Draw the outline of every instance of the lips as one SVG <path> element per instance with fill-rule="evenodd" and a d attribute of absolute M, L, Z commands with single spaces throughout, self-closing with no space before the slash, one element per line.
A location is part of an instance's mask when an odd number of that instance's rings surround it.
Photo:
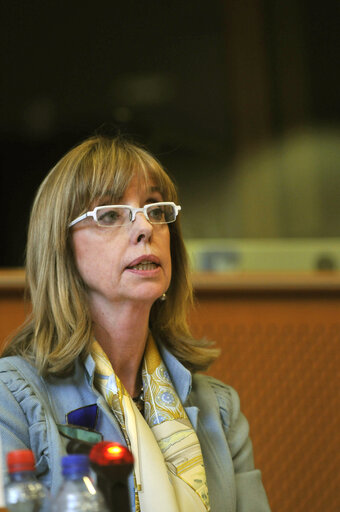
<path fill-rule="evenodd" d="M 160 259 L 153 255 L 144 255 L 132 261 L 127 267 L 128 269 L 137 270 L 142 270 L 147 271 L 154 270 L 158 267 L 160 266 Z"/>

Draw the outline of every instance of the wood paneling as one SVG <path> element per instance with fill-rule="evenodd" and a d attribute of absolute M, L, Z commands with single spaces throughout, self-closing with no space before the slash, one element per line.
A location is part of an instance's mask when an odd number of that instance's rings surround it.
<path fill-rule="evenodd" d="M 263 479 L 273 511 L 298 512 L 327 510 L 334 512 L 339 510 L 339 442 L 340 438 L 338 424 L 340 419 L 339 388 L 340 295 L 313 295 L 290 292 L 281 294 L 246 293 L 238 294 L 198 295 L 197 309 L 191 316 L 193 331 L 197 336 L 215 340 L 222 351 L 221 357 L 214 363 L 209 373 L 233 386 L 240 395 L 242 409 L 249 421 L 254 448 L 256 466 L 262 470 Z"/>

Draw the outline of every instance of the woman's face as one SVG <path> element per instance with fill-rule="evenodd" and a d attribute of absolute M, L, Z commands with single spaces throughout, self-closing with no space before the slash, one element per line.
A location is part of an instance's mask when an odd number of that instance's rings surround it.
<path fill-rule="evenodd" d="M 98 226 L 91 217 L 84 220 L 74 226 L 72 233 L 72 241 L 75 260 L 79 272 L 88 290 L 90 305 L 99 306 L 110 303 L 139 302 L 150 305 L 168 289 L 171 278 L 170 236 L 168 224 L 154 225 L 150 224 L 143 213 L 137 213 L 135 221 L 125 226 L 108 228 Z M 141 180 L 134 176 L 119 203 L 136 207 L 142 207 L 146 204 L 165 200 L 150 179 L 147 185 Z M 143 262 L 149 265 L 139 265 Z"/>

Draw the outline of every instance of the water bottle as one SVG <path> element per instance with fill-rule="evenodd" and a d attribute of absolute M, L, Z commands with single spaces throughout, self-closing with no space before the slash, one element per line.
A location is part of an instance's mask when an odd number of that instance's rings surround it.
<path fill-rule="evenodd" d="M 44 510 L 47 505 L 47 500 L 48 492 L 44 485 L 38 481 L 35 475 L 35 461 L 33 452 L 30 450 L 18 450 L 7 453 L 7 464 L 9 481 L 5 488 L 5 499 L 7 508 L 11 512 L 38 512 Z"/>
<path fill-rule="evenodd" d="M 99 490 L 93 484 L 89 476 L 90 469 L 88 455 L 74 454 L 68 455 L 62 458 L 62 472 L 64 480 L 52 505 L 51 512 L 108 512 L 103 496 Z"/>

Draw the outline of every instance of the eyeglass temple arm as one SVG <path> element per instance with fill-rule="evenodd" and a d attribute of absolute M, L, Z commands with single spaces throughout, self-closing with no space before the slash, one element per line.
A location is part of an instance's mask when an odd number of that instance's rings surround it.
<path fill-rule="evenodd" d="M 69 226 L 70 227 L 74 225 L 84 219 L 88 217 L 89 216 L 94 216 L 93 212 L 87 212 L 77 218 L 70 223 Z"/>

